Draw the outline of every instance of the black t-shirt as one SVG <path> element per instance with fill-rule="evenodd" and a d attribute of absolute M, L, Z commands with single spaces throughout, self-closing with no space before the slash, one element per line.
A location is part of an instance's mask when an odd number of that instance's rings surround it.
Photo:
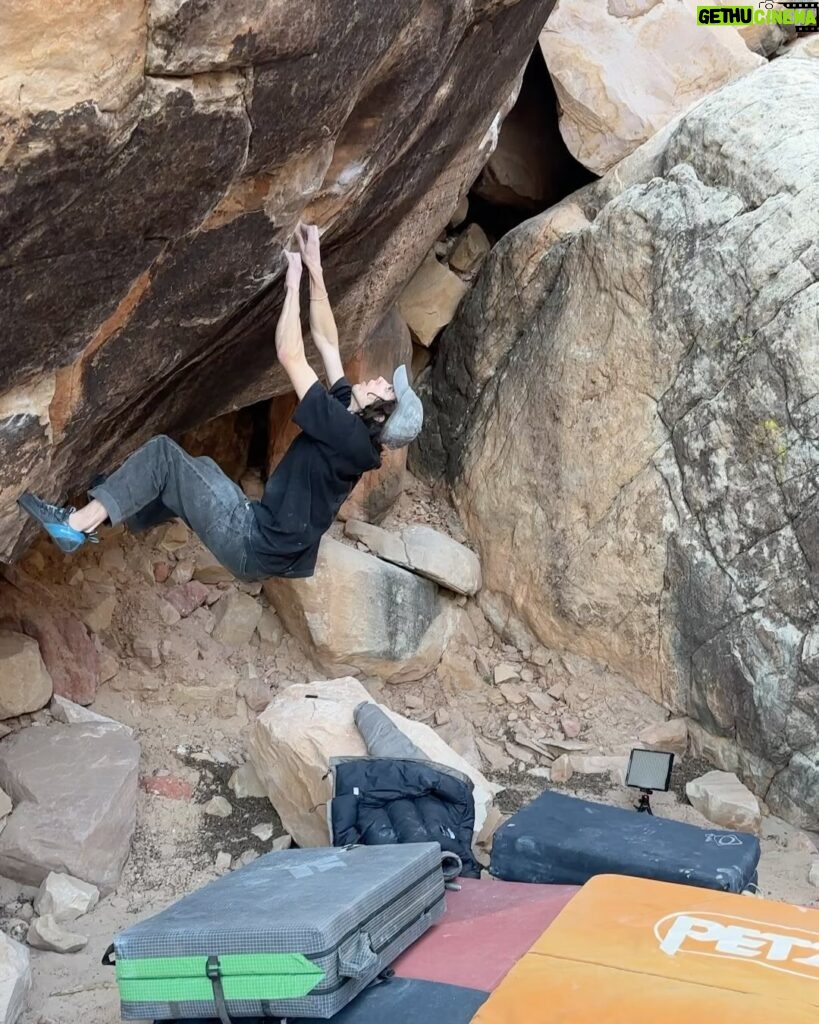
<path fill-rule="evenodd" d="M 270 576 L 307 577 L 313 575 L 320 539 L 333 522 L 340 507 L 364 472 L 380 466 L 380 453 L 371 440 L 368 429 L 362 419 L 348 410 L 352 390 L 345 377 L 341 378 L 328 392 L 318 380 L 301 399 L 292 417 L 302 432 L 293 442 L 267 482 L 262 499 L 254 507 L 258 528 L 253 547 L 256 558 L 263 573 Z"/>

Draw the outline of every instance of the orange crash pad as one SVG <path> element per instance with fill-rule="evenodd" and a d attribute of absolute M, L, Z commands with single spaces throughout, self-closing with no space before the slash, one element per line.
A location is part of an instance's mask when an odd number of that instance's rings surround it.
<path fill-rule="evenodd" d="M 670 1024 L 699 1024 L 707 1019 L 726 1024 L 815 1024 L 819 1019 L 819 911 L 732 894 L 620 876 L 598 876 L 590 880 L 501 983 L 473 1018 L 473 1024 L 641 1024 L 650 1020 Z"/>

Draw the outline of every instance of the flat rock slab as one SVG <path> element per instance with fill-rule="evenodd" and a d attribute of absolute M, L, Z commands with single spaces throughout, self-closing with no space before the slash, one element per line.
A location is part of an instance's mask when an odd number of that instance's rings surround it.
<path fill-rule="evenodd" d="M 452 591 L 469 596 L 475 595 L 481 586 L 481 566 L 477 555 L 467 547 L 444 534 L 426 525 L 414 524 L 405 527 L 397 534 L 365 522 L 351 519 L 345 525 L 345 533 L 352 538 L 364 542 L 377 557 L 408 569 L 417 574 L 427 578 Z"/>
<path fill-rule="evenodd" d="M 0 873 L 28 885 L 38 886 L 51 871 L 65 873 L 97 886 L 104 895 L 115 888 L 128 855 L 135 823 L 140 745 L 123 730 L 96 724 L 59 725 L 32 727 L 6 739 L 0 748 L 0 784 L 8 792 L 16 806 L 0 836 Z"/>
<path fill-rule="evenodd" d="M 27 948 L 0 932 L 0 1023 L 5 1024 L 16 1024 L 22 1014 L 31 985 L 30 955 Z"/>

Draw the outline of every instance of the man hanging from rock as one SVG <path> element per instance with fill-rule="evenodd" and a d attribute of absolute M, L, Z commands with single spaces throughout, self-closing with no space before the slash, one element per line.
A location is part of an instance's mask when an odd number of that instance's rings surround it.
<path fill-rule="evenodd" d="M 292 419 L 302 429 L 268 480 L 261 501 L 253 501 L 208 457 L 193 458 L 167 436 L 155 436 L 131 455 L 116 472 L 97 480 L 89 491 L 90 503 L 79 509 L 52 505 L 27 491 L 18 502 L 49 534 L 62 551 L 70 553 L 96 538 L 95 531 L 105 523 L 125 523 L 136 532 L 179 517 L 184 520 L 216 558 L 240 579 L 249 581 L 273 577 L 309 577 L 314 571 L 320 539 L 329 528 L 344 500 L 364 473 L 380 466 L 382 449 L 407 446 L 421 430 L 423 414 L 421 402 L 408 383 L 406 367 L 397 367 L 392 383 L 380 378 L 351 386 L 344 375 L 339 350 L 337 329 L 324 283 L 317 226 L 298 225 L 296 236 L 300 252 L 284 252 L 287 263 L 284 303 L 275 332 L 276 353 L 300 401 Z M 323 386 L 306 360 L 301 330 L 299 288 L 304 264 L 310 279 L 310 333 L 323 361 L 329 389 Z"/>

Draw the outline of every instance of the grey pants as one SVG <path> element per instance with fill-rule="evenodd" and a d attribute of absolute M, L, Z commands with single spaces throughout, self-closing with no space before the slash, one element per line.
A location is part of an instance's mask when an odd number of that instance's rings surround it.
<path fill-rule="evenodd" d="M 105 507 L 112 525 L 123 522 L 135 533 L 179 517 L 192 529 L 216 558 L 238 578 L 247 581 L 263 578 L 254 553 L 254 539 L 257 528 L 252 504 L 239 487 L 209 457 L 192 457 L 170 438 L 162 435 L 153 438 L 132 454 L 121 467 L 88 492 Z"/>

